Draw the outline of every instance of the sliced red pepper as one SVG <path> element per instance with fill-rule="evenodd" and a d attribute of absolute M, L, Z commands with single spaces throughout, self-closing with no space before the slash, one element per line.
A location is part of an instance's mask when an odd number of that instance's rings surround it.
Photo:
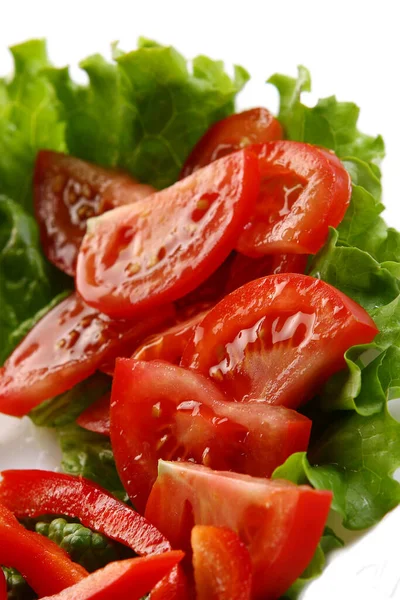
<path fill-rule="evenodd" d="M 66 553 L 53 542 L 37 533 L 26 530 L 17 520 L 9 509 L 0 504 L 0 564 L 9 567 L 14 567 L 21 573 L 28 583 L 38 595 L 55 594 L 66 588 L 79 582 L 86 578 L 88 574 L 84 568 L 77 564 L 72 562 Z"/>
<path fill-rule="evenodd" d="M 83 525 L 127 546 L 140 555 L 145 555 L 165 552 L 171 548 L 167 539 L 142 516 L 99 486 L 84 478 L 41 470 L 10 470 L 1 472 L 0 493 L 0 501 L 19 518 L 40 516 L 45 514 L 60 515 L 79 519 Z"/>
<path fill-rule="evenodd" d="M 191 543 L 193 551 L 193 562 L 197 600 L 250 600 L 252 587 L 252 565 L 249 552 L 236 533 L 228 528 L 222 527 L 196 525 L 191 531 Z"/>
<path fill-rule="evenodd" d="M 59 594 L 48 596 L 42 600 L 113 600 L 117 599 L 124 600 L 138 600 L 144 595 L 182 559 L 183 553 L 179 551 L 172 551 L 163 554 L 112 562 L 105 567 L 94 572 L 83 581 L 66 589 Z"/>
<path fill-rule="evenodd" d="M 181 566 L 179 565 L 173 569 L 168 576 L 164 577 L 154 588 L 150 593 L 149 600 L 187 600 L 191 597 L 189 591 L 188 582 Z"/>

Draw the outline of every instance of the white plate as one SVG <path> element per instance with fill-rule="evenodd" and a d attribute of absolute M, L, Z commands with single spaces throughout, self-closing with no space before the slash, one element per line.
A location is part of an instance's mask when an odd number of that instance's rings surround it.
<path fill-rule="evenodd" d="M 109 42 L 118 39 L 124 49 L 133 49 L 137 36 L 143 35 L 175 46 L 188 57 L 201 53 L 245 66 L 254 78 L 239 100 L 240 107 L 264 105 L 276 110 L 277 98 L 275 91 L 263 83 L 267 77 L 276 71 L 295 75 L 297 64 L 304 64 L 312 71 L 313 87 L 310 102 L 322 96 L 336 94 L 340 100 L 353 100 L 362 107 L 360 128 L 371 134 L 381 133 L 386 141 L 387 155 L 383 167 L 386 220 L 400 229 L 400 211 L 398 207 L 398 189 L 400 121 L 397 71 L 400 46 L 395 2 L 380 2 L 336 0 L 334 5 L 314 0 L 288 0 L 274 4 L 261 0 L 231 1 L 204 0 L 200 3 L 169 0 L 140 2 L 114 0 L 108 3 L 71 0 L 61 8 L 58 2 L 15 0 L 3 7 L 0 25 L 0 74 L 6 73 L 12 66 L 5 46 L 33 37 L 48 37 L 51 56 L 57 64 L 74 63 L 94 52 L 108 53 Z M 400 545 L 400 509 L 396 509 L 377 526 L 343 549 L 333 553 L 323 576 L 311 584 L 302 596 L 302 600 L 352 600 L 357 597 L 366 600 L 386 600 L 400 598 L 400 578 L 398 564 Z M 34 467 L 54 469 L 59 468 L 60 452 L 51 432 L 36 429 L 28 419 L 17 420 L 0 416 L 0 469 Z"/>

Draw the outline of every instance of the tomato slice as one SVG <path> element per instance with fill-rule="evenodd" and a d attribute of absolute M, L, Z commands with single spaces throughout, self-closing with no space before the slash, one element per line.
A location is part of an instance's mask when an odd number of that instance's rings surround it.
<path fill-rule="evenodd" d="M 77 424 L 84 429 L 105 435 L 110 435 L 110 399 L 111 393 L 108 393 L 97 400 L 81 413 L 76 420 Z"/>
<path fill-rule="evenodd" d="M 187 344 L 193 335 L 198 323 L 204 318 L 208 311 L 203 311 L 190 318 L 180 322 L 158 334 L 156 334 L 146 339 L 142 345 L 133 353 L 132 358 L 143 361 L 160 360 L 164 360 L 173 364 L 179 364 Z"/>
<path fill-rule="evenodd" d="M 120 599 L 139 600 L 182 559 L 184 553 L 177 551 L 171 551 L 163 554 L 112 562 L 104 567 L 92 573 L 83 581 L 66 589 L 62 593 L 48 596 L 42 600 L 113 600 Z"/>
<path fill-rule="evenodd" d="M 209 376 L 229 397 L 238 401 L 247 400 L 261 400 L 273 404 L 295 408 L 312 397 L 321 385 L 335 372 L 345 366 L 343 354 L 350 346 L 371 342 L 378 331 L 374 323 L 364 309 L 335 288 L 320 280 L 302 274 L 282 274 L 268 276 L 249 283 L 228 295 L 209 312 L 198 326 L 194 336 L 185 349 L 181 364 Z"/>
<path fill-rule="evenodd" d="M 41 596 L 56 593 L 78 582 L 87 577 L 88 573 L 83 567 L 71 561 L 67 554 L 52 541 L 34 532 L 26 530 L 6 507 L 0 504 L 0 565 L 16 568 L 24 577 L 32 588 Z"/>
<path fill-rule="evenodd" d="M 252 578 L 252 566 L 250 556 L 246 547 L 235 532 L 227 528 L 202 525 L 196 525 L 191 531 L 191 544 L 193 551 L 193 562 L 197 600 L 251 600 Z"/>
<path fill-rule="evenodd" d="M 251 281 L 270 274 L 287 273 L 304 273 L 307 266 L 308 256 L 299 254 L 283 254 L 267 255 L 257 258 L 251 258 L 240 253 L 236 253 L 230 265 L 224 292 L 227 294 Z"/>
<path fill-rule="evenodd" d="M 266 108 L 254 108 L 228 117 L 214 124 L 207 131 L 196 145 L 187 159 L 181 171 L 180 178 L 185 178 L 197 170 L 222 157 L 251 144 L 266 142 L 283 138 L 283 130 L 278 120 Z"/>
<path fill-rule="evenodd" d="M 144 338 L 173 316 L 174 310 L 172 305 L 161 307 L 141 320 L 131 321 L 115 321 L 86 305 L 77 293 L 73 293 L 44 316 L 33 328 L 12 353 L 0 370 L 0 412 L 15 416 L 23 416 L 44 400 L 55 396 L 69 389 L 92 374 L 105 361 L 114 360 L 116 356 L 129 356 Z"/>
<path fill-rule="evenodd" d="M 119 206 L 140 200 L 157 191 L 149 185 L 141 184 L 127 174 L 97 166 L 82 160 L 60 153 L 42 149 L 37 155 L 34 174 L 34 200 L 35 214 L 39 224 L 42 246 L 48 259 L 69 275 L 75 274 L 78 251 L 86 230 L 87 219 Z"/>
<path fill-rule="evenodd" d="M 0 488 L 0 502 L 15 514 L 18 519 L 48 515 L 64 515 L 71 518 L 78 518 L 83 525 L 131 548 L 136 554 L 143 555 L 164 552 L 171 549 L 169 542 L 159 531 L 142 516 L 99 486 L 84 478 L 41 470 L 6 470 L 1 473 Z"/>
<path fill-rule="evenodd" d="M 252 599 L 275 600 L 280 597 L 306 568 L 316 549 L 328 515 L 332 494 L 326 491 L 317 491 L 307 486 L 298 486 L 286 481 L 252 477 L 229 472 L 216 472 L 203 466 L 186 463 L 160 461 L 158 478 L 153 487 L 146 509 L 146 515 L 170 540 L 173 547 L 190 550 L 190 535 L 193 525 L 213 525 L 227 527 L 237 533 L 249 551 L 253 567 L 253 584 Z"/>
<path fill-rule="evenodd" d="M 311 427 L 311 421 L 298 413 L 282 407 L 273 407 L 264 403 L 245 404 L 228 402 L 211 381 L 200 375 L 161 361 L 144 362 L 126 359 L 117 359 L 111 398 L 111 438 L 116 465 L 123 484 L 136 508 L 142 513 L 153 484 L 157 477 L 157 462 L 159 458 L 171 460 L 188 460 L 220 470 L 232 470 L 258 476 L 268 476 L 294 452 L 307 450 Z"/>
<path fill-rule="evenodd" d="M 338 158 L 332 153 L 304 143 L 289 141 L 280 141 L 254 145 L 250 148 L 259 158 L 261 177 L 261 187 L 255 210 L 239 239 L 236 248 L 243 254 L 256 257 L 264 254 L 283 253 L 314 254 L 323 246 L 328 234 L 329 226 L 336 227 L 343 218 L 350 201 L 351 191 L 351 181 L 349 175 Z"/>
<path fill-rule="evenodd" d="M 132 205 L 118 208 L 92 220 L 82 244 L 78 259 L 76 283 L 78 291 L 90 305 L 114 317 L 131 317 L 145 310 L 176 299 L 193 289 L 208 277 L 224 260 L 233 248 L 239 233 L 251 215 L 259 188 L 258 159 L 250 152 L 244 150 L 219 160 L 170 187 Z"/>

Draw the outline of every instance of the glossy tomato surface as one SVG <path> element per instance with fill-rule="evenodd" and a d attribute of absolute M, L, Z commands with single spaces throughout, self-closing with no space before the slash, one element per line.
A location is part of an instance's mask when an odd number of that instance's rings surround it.
<path fill-rule="evenodd" d="M 279 141 L 251 146 L 251 151 L 258 155 L 261 175 L 261 186 L 254 213 L 240 237 L 236 247 L 241 253 L 251 256 L 276 253 L 314 254 L 322 247 L 327 238 L 329 227 L 336 227 L 343 218 L 350 201 L 351 191 L 350 177 L 339 159 L 332 153 L 304 143 L 289 141 Z"/>
<path fill-rule="evenodd" d="M 196 145 L 187 159 L 182 169 L 180 177 L 185 177 L 215 160 L 251 144 L 267 142 L 273 140 L 283 139 L 283 130 L 278 120 L 266 108 L 254 108 L 228 117 L 214 124 L 204 135 Z"/>
<path fill-rule="evenodd" d="M 43 149 L 37 156 L 34 175 L 34 200 L 35 214 L 39 224 L 42 247 L 49 260 L 69 275 L 75 274 L 78 251 L 86 230 L 87 220 L 110 209 L 142 199 L 157 191 L 149 185 L 141 184 L 128 175 L 111 169 L 105 169 L 74 157 Z"/>
<path fill-rule="evenodd" d="M 236 533 L 249 551 L 253 567 L 252 599 L 261 600 L 275 600 L 282 595 L 303 571 L 310 561 L 319 542 L 328 514 L 332 496 L 330 492 L 315 490 L 307 486 L 299 486 L 283 480 L 271 480 L 226 472 L 219 472 L 191 463 L 168 462 L 160 461 L 158 478 L 153 487 L 146 509 L 146 515 L 170 540 L 173 547 L 190 551 L 191 528 L 195 525 L 209 525 L 227 527 Z"/>
<path fill-rule="evenodd" d="M 252 578 L 252 566 L 250 556 L 246 547 L 235 532 L 227 528 L 201 525 L 196 525 L 191 532 L 191 543 L 193 554 L 193 564 L 196 588 L 196 600 L 251 600 Z"/>
<path fill-rule="evenodd" d="M 258 400 L 294 408 L 307 401 L 332 374 L 345 366 L 343 354 L 350 346 L 371 342 L 377 333 L 377 328 L 364 309 L 335 288 L 320 280 L 302 274 L 282 274 L 268 276 L 249 283 L 228 295 L 209 312 L 198 326 L 192 339 L 187 345 L 182 361 L 182 366 L 189 367 L 209 377 L 226 393 L 227 397 L 238 401 Z"/>
<path fill-rule="evenodd" d="M 151 308 L 183 296 L 204 281 L 226 258 L 236 243 L 237 237 L 252 212 L 259 189 L 258 159 L 251 153 L 245 150 L 221 159 L 168 188 L 132 205 L 119 208 L 91 220 L 79 253 L 76 282 L 78 291 L 90 305 L 114 317 L 131 317 Z"/>
<path fill-rule="evenodd" d="M 139 511 L 143 511 L 152 486 L 157 477 L 157 463 L 159 459 L 191 461 L 221 470 L 231 470 L 258 476 L 268 476 L 294 452 L 307 450 L 312 421 L 294 411 L 259 403 L 248 404 L 228 402 L 214 384 L 203 376 L 162 361 L 145 362 L 118 358 L 114 376 L 111 401 L 111 438 L 115 460 L 120 477 L 133 503 Z"/>
<path fill-rule="evenodd" d="M 104 361 L 113 359 L 119 355 L 130 355 L 135 347 L 148 335 L 170 319 L 175 314 L 172 305 L 161 307 L 139 320 L 129 321 L 116 321 L 88 306 L 77 293 L 73 293 L 44 316 L 33 328 L 12 353 L 0 370 L 0 412 L 16 416 L 23 416 L 44 400 L 51 398 L 69 389 L 92 374 Z"/>
<path fill-rule="evenodd" d="M 177 323 L 161 332 L 153 335 L 146 339 L 140 347 L 133 353 L 132 358 L 143 361 L 158 360 L 164 360 L 173 364 L 179 364 L 187 344 L 193 335 L 198 323 L 204 318 L 208 311 L 202 311 L 194 316 Z"/>

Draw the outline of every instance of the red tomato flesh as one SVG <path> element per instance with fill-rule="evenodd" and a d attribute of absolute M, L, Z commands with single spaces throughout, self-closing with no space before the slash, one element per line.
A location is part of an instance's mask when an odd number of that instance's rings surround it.
<path fill-rule="evenodd" d="M 77 424 L 84 429 L 105 435 L 110 435 L 110 392 L 97 400 L 81 413 L 76 420 Z"/>
<path fill-rule="evenodd" d="M 1 473 L 0 486 L 0 501 L 20 519 L 28 517 L 34 518 L 44 515 L 63 515 L 73 518 L 78 518 L 83 525 L 127 546 L 140 555 L 161 553 L 171 549 L 169 542 L 159 531 L 142 516 L 96 484 L 84 478 L 41 470 L 6 470 Z"/>
<path fill-rule="evenodd" d="M 164 577 L 152 590 L 149 597 L 149 600 L 188 600 L 192 598 L 189 591 L 188 582 L 181 565 L 179 565 L 173 569 L 168 576 Z"/>
<path fill-rule="evenodd" d="M 261 186 L 255 210 L 239 239 L 236 247 L 238 251 L 246 255 L 256 257 L 264 254 L 283 253 L 314 254 L 322 247 L 327 238 L 329 227 L 336 227 L 343 218 L 350 201 L 351 191 L 351 181 L 349 175 L 338 158 L 332 153 L 304 143 L 289 141 L 279 141 L 253 145 L 250 149 L 258 156 L 261 175 Z"/>
<path fill-rule="evenodd" d="M 182 359 L 182 366 L 193 369 L 211 378 L 230 398 L 238 401 L 258 400 L 294 408 L 311 398 L 322 384 L 335 372 L 345 366 L 343 354 L 352 345 L 371 342 L 378 331 L 374 323 L 364 309 L 342 293 L 323 281 L 301 274 L 283 274 L 268 276 L 249 283 L 228 295 L 209 312 L 198 326 L 192 339 L 187 346 Z"/>
<path fill-rule="evenodd" d="M 312 558 L 321 537 L 331 504 L 332 494 L 326 491 L 317 491 L 307 486 L 298 486 L 287 481 L 262 479 L 228 472 L 216 472 L 203 466 L 186 463 L 160 461 L 158 478 L 153 487 L 146 509 L 146 515 L 170 540 L 173 547 L 190 550 L 190 540 L 191 530 L 194 525 L 211 525 L 227 527 L 235 532 L 246 546 L 250 554 L 253 570 L 252 598 L 256 600 L 275 600 L 283 594 L 304 570 Z"/>
<path fill-rule="evenodd" d="M 125 600 L 139 600 L 182 559 L 184 553 L 177 551 L 172 551 L 163 554 L 112 562 L 91 574 L 83 581 L 66 589 L 61 593 L 43 598 L 43 600 L 114 600 L 118 599 Z"/>
<path fill-rule="evenodd" d="M 78 251 L 85 233 L 88 219 L 118 206 L 141 200 L 157 190 L 148 185 L 141 184 L 127 174 L 104 168 L 64 154 L 42 149 L 37 155 L 34 174 L 34 204 L 36 218 L 39 224 L 42 247 L 48 259 L 63 271 L 70 275 L 75 274 Z"/>
<path fill-rule="evenodd" d="M 91 220 L 79 253 L 77 269 L 77 290 L 90 305 L 114 317 L 131 317 L 148 309 L 179 298 L 198 286 L 225 260 L 235 244 L 239 233 L 251 215 L 259 188 L 258 159 L 250 152 L 244 150 L 220 160 L 172 186 L 130 206 L 120 207 Z"/>
<path fill-rule="evenodd" d="M 26 530 L 17 520 L 10 510 L 0 503 L 0 565 L 16 568 L 23 576 L 29 584 L 40 596 L 56 593 L 78 582 L 87 577 L 88 573 L 83 567 L 71 561 L 67 554 L 54 542 L 34 532 Z"/>
<path fill-rule="evenodd" d="M 191 544 L 193 552 L 193 562 L 197 600 L 251 600 L 252 578 L 252 566 L 250 556 L 246 547 L 235 532 L 227 528 L 201 525 L 196 525 L 191 531 Z"/>
<path fill-rule="evenodd" d="M 251 144 L 266 142 L 283 138 L 283 130 L 278 120 L 266 108 L 254 108 L 228 117 L 214 124 L 207 131 L 196 145 L 187 159 L 182 169 L 180 178 L 184 178 L 213 161 Z"/>
<path fill-rule="evenodd" d="M 294 452 L 307 450 L 311 427 L 311 421 L 298 413 L 282 407 L 273 407 L 264 403 L 243 404 L 229 402 L 211 381 L 200 375 L 162 361 L 145 362 L 118 358 L 114 376 L 111 400 L 111 439 L 118 472 L 133 503 L 140 512 L 144 511 L 147 499 L 157 475 L 157 463 L 159 458 L 170 460 L 188 460 L 220 470 L 232 470 L 258 476 L 268 476 Z"/>
<path fill-rule="evenodd" d="M 165 323 L 174 315 L 173 305 L 161 307 L 141 320 L 129 321 L 116 321 L 98 312 L 84 303 L 78 294 L 73 293 L 44 316 L 33 328 L 12 353 L 0 370 L 0 412 L 15 416 L 23 416 L 43 401 L 62 393 L 91 375 L 103 362 L 114 360 L 116 356 L 129 356 L 145 337 L 159 328 L 160 324 Z"/>
<path fill-rule="evenodd" d="M 179 364 L 187 344 L 193 335 L 198 323 L 204 318 L 208 311 L 203 311 L 188 319 L 176 324 L 160 333 L 147 338 L 141 346 L 133 353 L 132 358 L 143 361 L 160 360 L 164 360 L 173 364 Z"/>

